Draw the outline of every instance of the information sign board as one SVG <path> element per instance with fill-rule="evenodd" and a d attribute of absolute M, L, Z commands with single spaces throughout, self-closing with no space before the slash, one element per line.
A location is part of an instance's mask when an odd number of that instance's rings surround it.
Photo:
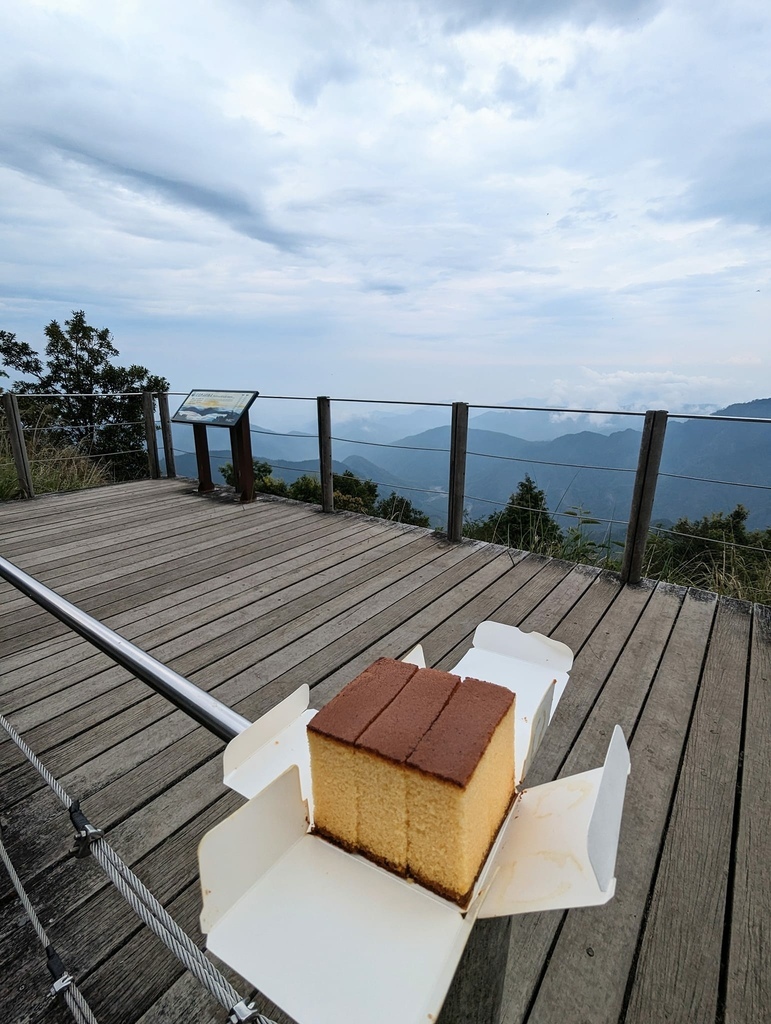
<path fill-rule="evenodd" d="M 259 392 L 195 390 L 188 395 L 172 418 L 172 422 L 212 426 L 231 427 L 236 425 L 258 396 Z"/>

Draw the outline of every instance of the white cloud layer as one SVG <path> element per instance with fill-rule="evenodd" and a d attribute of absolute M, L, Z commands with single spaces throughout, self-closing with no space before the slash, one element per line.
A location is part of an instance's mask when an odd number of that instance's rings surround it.
<path fill-rule="evenodd" d="M 83 307 L 92 323 L 111 327 L 123 357 L 165 374 L 176 388 L 252 385 L 267 393 L 500 402 L 533 395 L 575 407 L 716 405 L 768 394 L 771 309 L 771 80 L 771 13 L 763 0 L 560 0 L 550 4 L 496 0 L 273 0 L 211 4 L 42 0 L 0 9 L 5 56 L 0 73 L 0 327 L 39 344 L 45 322 Z"/>

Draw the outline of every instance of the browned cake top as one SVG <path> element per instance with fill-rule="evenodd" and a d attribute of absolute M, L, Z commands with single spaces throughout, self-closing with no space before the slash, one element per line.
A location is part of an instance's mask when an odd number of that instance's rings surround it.
<path fill-rule="evenodd" d="M 454 692 L 448 703 L 424 738 L 407 761 L 408 765 L 463 787 L 468 783 L 495 730 L 514 702 L 514 693 L 503 687 L 468 677 Z"/>
<path fill-rule="evenodd" d="M 418 670 L 415 666 L 382 657 L 365 670 L 314 716 L 307 726 L 309 730 L 352 744 L 370 724 L 391 702 Z"/>
<path fill-rule="evenodd" d="M 357 746 L 402 764 L 412 752 L 445 706 L 460 681 L 459 677 L 434 669 L 419 669 L 389 705 L 358 738 Z"/>

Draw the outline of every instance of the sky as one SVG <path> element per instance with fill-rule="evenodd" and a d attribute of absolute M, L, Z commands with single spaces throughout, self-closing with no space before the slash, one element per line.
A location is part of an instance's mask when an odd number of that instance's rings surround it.
<path fill-rule="evenodd" d="M 490 404 L 534 400 L 572 408 L 709 408 L 771 395 L 771 7 L 766 0 L 240 0 L 10 0 L 0 7 L 0 327 L 41 348 L 44 324 L 83 308 L 91 325 L 111 328 L 123 363 L 140 363 L 168 378 L 173 389 L 248 388 L 267 394 Z"/>

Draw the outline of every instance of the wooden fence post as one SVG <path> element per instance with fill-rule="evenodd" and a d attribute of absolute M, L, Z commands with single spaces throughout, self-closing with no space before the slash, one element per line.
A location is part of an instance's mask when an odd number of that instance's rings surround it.
<path fill-rule="evenodd" d="M 5 392 L 2 396 L 2 402 L 8 429 L 12 455 L 18 479 L 22 497 L 30 499 L 35 497 L 30 466 L 27 453 L 22 423 L 20 417 L 16 395 L 10 392 Z"/>
<path fill-rule="evenodd" d="M 634 583 L 640 582 L 644 553 L 648 535 L 666 429 L 668 413 L 664 410 L 650 410 L 646 412 L 639 454 L 621 571 L 621 583 Z"/>
<path fill-rule="evenodd" d="M 160 470 L 155 422 L 154 405 L 154 395 L 147 390 L 142 396 L 149 471 L 151 479 L 160 479 Z"/>
<path fill-rule="evenodd" d="M 240 501 L 245 502 L 252 502 L 254 498 L 254 486 L 255 482 L 249 417 L 247 412 L 242 415 L 235 426 L 230 427 L 231 450 L 233 455 L 234 485 L 236 491 L 240 492 Z"/>
<path fill-rule="evenodd" d="M 511 916 L 476 920 L 438 1019 L 438 1024 L 499 1024 L 503 995 L 512 924 Z"/>
<path fill-rule="evenodd" d="M 214 490 L 214 485 L 212 481 L 210 459 L 208 444 L 207 428 L 205 424 L 193 423 L 193 431 L 199 484 L 198 493 L 208 493 Z M 234 473 L 236 468 L 234 463 Z"/>
<path fill-rule="evenodd" d="M 163 448 L 164 452 L 164 458 L 167 478 L 176 478 L 176 472 L 173 442 L 168 400 L 168 393 L 161 392 L 157 394 L 158 407 L 160 416 Z"/>
<path fill-rule="evenodd" d="M 449 477 L 448 520 L 447 533 L 449 541 L 458 542 L 462 539 L 467 445 L 469 405 L 465 403 L 457 402 L 452 404 L 451 439 Z"/>
<path fill-rule="evenodd" d="M 322 511 L 327 512 L 333 512 L 334 508 L 331 427 L 331 419 L 330 398 L 321 396 L 317 398 L 319 457 L 322 499 Z"/>

